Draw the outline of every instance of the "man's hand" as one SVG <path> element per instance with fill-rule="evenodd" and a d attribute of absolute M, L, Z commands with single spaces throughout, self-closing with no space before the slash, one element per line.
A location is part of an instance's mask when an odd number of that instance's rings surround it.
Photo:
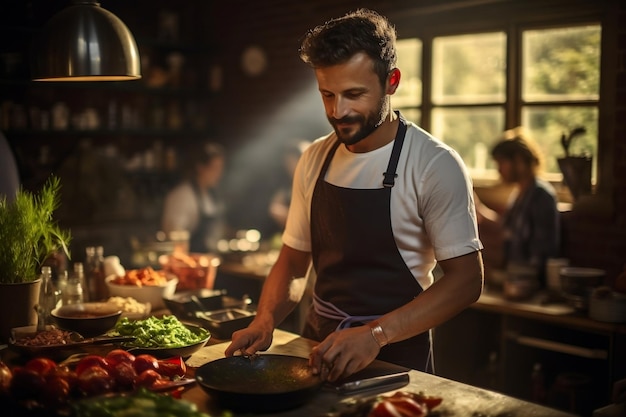
<path fill-rule="evenodd" d="M 358 326 L 360 327 L 348 328 L 333 332 L 323 341 L 312 349 L 309 358 L 309 364 L 313 369 L 313 374 L 319 374 L 323 380 L 334 381 L 348 376 L 364 368 L 372 362 L 378 354 L 380 349 L 377 343 L 372 336 L 369 326 Z"/>
<path fill-rule="evenodd" d="M 228 357 L 233 356 L 235 352 L 241 351 L 242 354 L 247 355 L 253 355 L 258 351 L 265 351 L 270 347 L 273 339 L 273 328 L 269 328 L 253 321 L 248 327 L 237 331 L 233 333 L 231 344 L 225 349 L 225 356 Z"/>

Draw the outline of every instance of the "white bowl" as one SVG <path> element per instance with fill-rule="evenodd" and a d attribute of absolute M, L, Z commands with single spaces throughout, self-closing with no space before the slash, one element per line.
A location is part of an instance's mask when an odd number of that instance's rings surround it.
<path fill-rule="evenodd" d="M 132 285 L 116 284 L 112 282 L 117 276 L 113 275 L 108 277 L 107 277 L 105 281 L 109 290 L 109 296 L 131 297 L 141 303 L 150 303 L 153 311 L 159 309 L 166 308 L 162 297 L 170 297 L 174 295 L 178 282 L 178 278 L 174 276 L 169 276 L 167 284 L 160 286 L 154 286 L 146 285 L 139 287 Z"/>

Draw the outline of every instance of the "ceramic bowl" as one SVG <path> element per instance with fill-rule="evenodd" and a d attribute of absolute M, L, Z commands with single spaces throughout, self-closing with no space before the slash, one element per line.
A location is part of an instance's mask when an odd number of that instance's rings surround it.
<path fill-rule="evenodd" d="M 178 290 L 212 289 L 214 285 L 218 267 L 221 262 L 220 258 L 214 255 L 210 254 L 191 253 L 191 254 L 174 253 L 172 254 L 159 255 L 159 262 L 163 270 L 173 274 L 179 278 Z"/>
<path fill-rule="evenodd" d="M 178 278 L 174 276 L 170 275 L 166 284 L 161 286 L 151 285 L 145 285 L 140 287 L 135 285 L 117 284 L 112 281 L 117 277 L 113 275 L 106 278 L 105 281 L 109 290 L 109 296 L 131 297 L 141 303 L 151 303 L 152 311 L 164 308 L 165 306 L 163 299 L 164 297 L 169 298 L 175 293 L 178 282 Z"/>
<path fill-rule="evenodd" d="M 94 337 L 105 333 L 114 328 L 122 313 L 120 309 L 107 303 L 97 302 L 87 302 L 85 303 L 71 304 L 62 306 L 55 309 L 51 312 L 52 319 L 58 327 L 62 329 L 76 332 L 85 337 Z"/>

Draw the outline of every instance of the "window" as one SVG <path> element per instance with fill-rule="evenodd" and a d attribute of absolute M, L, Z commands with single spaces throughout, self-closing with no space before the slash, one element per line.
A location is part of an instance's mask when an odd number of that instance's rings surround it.
<path fill-rule="evenodd" d="M 419 110 L 422 100 L 422 64 L 421 60 L 422 52 L 422 44 L 420 40 L 415 38 L 398 40 L 397 44 L 398 58 L 398 67 L 401 68 L 401 82 L 394 96 L 394 106 L 401 109 L 406 118 L 417 123 L 420 123 L 421 115 Z"/>
<path fill-rule="evenodd" d="M 428 130 L 458 151 L 475 179 L 494 179 L 498 176 L 488 151 L 505 128 L 523 125 L 542 147 L 546 162 L 546 173 L 551 180 L 559 181 L 561 176 L 557 161 L 564 153 L 560 140 L 561 135 L 581 126 L 586 129 L 586 134 L 575 138 L 569 153 L 597 155 L 600 61 L 600 24 L 580 24 L 558 27 L 516 29 L 431 36 L 429 47 L 422 50 L 431 55 L 418 56 L 422 49 L 420 39 L 408 38 L 399 41 L 399 64 L 403 74 L 399 99 L 394 98 L 394 107 L 422 116 L 421 124 Z M 429 79 L 421 80 L 421 62 L 430 62 Z M 430 83 L 430 89 L 423 95 L 421 82 Z M 409 78 L 409 87 L 402 86 Z M 411 99 L 412 94 L 423 97 Z"/>
<path fill-rule="evenodd" d="M 587 134 L 576 138 L 569 151 L 574 154 L 597 155 L 600 58 L 600 25 L 552 29 L 524 31 L 522 35 L 522 102 L 521 115 L 522 125 L 526 126 L 543 147 L 544 154 L 552 156 L 546 159 L 546 172 L 558 172 L 556 157 L 564 154 L 560 141 L 561 135 L 579 126 L 585 128 Z"/>

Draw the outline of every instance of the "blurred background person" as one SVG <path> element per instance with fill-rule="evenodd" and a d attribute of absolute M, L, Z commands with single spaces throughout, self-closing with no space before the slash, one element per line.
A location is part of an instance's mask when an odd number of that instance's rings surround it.
<path fill-rule="evenodd" d="M 310 142 L 303 140 L 295 140 L 286 144 L 284 149 L 282 161 L 284 169 L 283 172 L 285 174 L 278 187 L 272 196 L 269 206 L 269 214 L 279 229 L 278 233 L 282 233 L 286 223 L 287 215 L 291 199 L 291 190 L 294 172 L 301 155 L 308 146 Z"/>
<path fill-rule="evenodd" d="M 490 209 L 476 197 L 477 217 L 482 240 L 485 235 L 485 242 L 491 239 L 486 234 L 500 234 L 492 240 L 502 242 L 502 260 L 492 267 L 506 270 L 514 266 L 530 267 L 535 270 L 540 283 L 545 287 L 545 265 L 548 258 L 558 257 L 560 249 L 560 216 L 557 207 L 558 201 L 555 190 L 550 183 L 540 178 L 543 164 L 543 157 L 536 143 L 519 127 L 504 132 L 502 138 L 492 147 L 491 155 L 495 162 L 502 182 L 513 186 L 506 208 L 500 212 Z"/>
<path fill-rule="evenodd" d="M 190 149 L 184 164 L 187 170 L 182 181 L 169 192 L 165 197 L 161 228 L 168 236 L 175 231 L 187 231 L 189 235 L 189 251 L 193 253 L 208 253 L 217 251 L 217 242 L 225 234 L 225 205 L 219 195 L 218 188 L 224 170 L 225 160 L 225 152 L 221 145 L 213 143 L 205 143 L 199 147 Z"/>
<path fill-rule="evenodd" d="M 0 197 L 6 197 L 8 201 L 12 201 L 14 198 L 20 186 L 19 172 L 14 154 L 6 138 L 2 132 L 0 132 Z"/>

